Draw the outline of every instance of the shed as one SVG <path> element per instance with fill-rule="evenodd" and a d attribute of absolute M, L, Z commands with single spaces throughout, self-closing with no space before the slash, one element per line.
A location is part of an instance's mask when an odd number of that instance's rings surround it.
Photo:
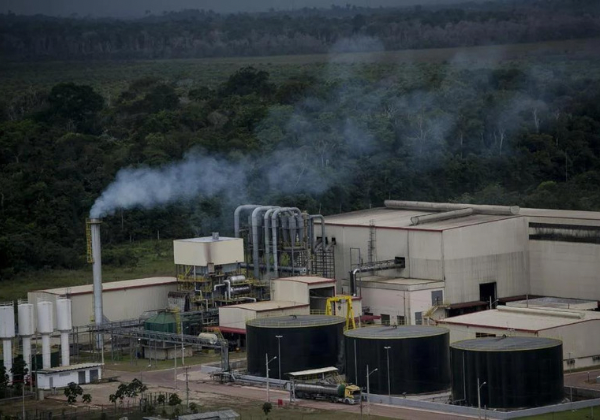
<path fill-rule="evenodd" d="M 85 363 L 46 369 L 37 370 L 36 374 L 37 380 L 37 388 L 45 390 L 50 390 L 54 388 L 61 388 L 66 387 L 69 383 L 73 382 L 79 385 L 85 384 L 97 381 L 102 378 L 102 368 L 104 366 L 100 363 Z"/>

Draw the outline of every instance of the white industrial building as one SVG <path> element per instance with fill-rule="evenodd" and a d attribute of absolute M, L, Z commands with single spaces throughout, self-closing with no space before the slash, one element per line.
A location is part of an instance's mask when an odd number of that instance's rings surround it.
<path fill-rule="evenodd" d="M 168 293 L 177 290 L 177 281 L 175 277 L 156 277 L 103 283 L 103 310 L 105 318 L 110 321 L 126 320 L 139 318 L 144 312 L 154 310 L 167 308 L 168 304 Z M 28 292 L 28 302 L 35 303 L 42 300 L 55 303 L 59 297 L 69 297 L 71 301 L 72 321 L 74 327 L 82 327 L 92 323 L 94 314 L 93 305 L 93 286 L 89 285 L 59 288 Z"/>
<path fill-rule="evenodd" d="M 582 368 L 600 364 L 600 312 L 591 310 L 559 309 L 555 307 L 544 307 L 540 305 L 533 307 L 524 307 L 518 306 L 500 306 L 496 309 L 484 311 L 448 318 L 438 321 L 438 325 L 448 328 L 450 332 L 450 342 L 483 337 L 508 335 L 555 338 L 563 341 L 564 368 Z"/>
<path fill-rule="evenodd" d="M 271 294 L 273 300 L 224 306 L 219 308 L 219 327 L 222 332 L 226 333 L 245 334 L 247 322 L 255 318 L 290 315 L 308 315 L 312 313 L 324 313 L 326 309 L 326 303 L 328 299 L 336 296 L 336 280 L 319 277 L 305 276 L 296 276 L 283 278 L 273 279 Z M 360 298 L 355 297 L 351 300 L 355 317 L 362 313 Z M 345 317 L 347 313 L 348 306 L 337 302 L 334 314 Z"/>
<path fill-rule="evenodd" d="M 440 318 L 462 314 L 497 306 L 497 302 L 532 295 L 600 300 L 600 213 L 556 210 L 524 209 L 514 207 L 387 201 L 385 207 L 329 216 L 325 218 L 326 240 L 335 244 L 335 276 L 339 290 L 361 296 L 365 312 L 381 317 L 391 323 L 402 322 L 414 324 L 427 317 Z M 395 268 L 377 267 L 376 262 L 397 261 Z"/>
<path fill-rule="evenodd" d="M 79 385 L 96 382 L 102 378 L 102 364 L 94 363 L 88 363 L 44 369 L 36 370 L 37 384 L 37 389 L 50 390 L 65 387 L 72 382 Z"/>

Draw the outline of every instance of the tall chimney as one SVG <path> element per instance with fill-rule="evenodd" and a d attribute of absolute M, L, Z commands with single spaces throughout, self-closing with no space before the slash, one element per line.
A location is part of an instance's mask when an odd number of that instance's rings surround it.
<path fill-rule="evenodd" d="M 6 373 L 9 377 L 9 381 L 12 382 L 13 376 L 11 372 L 12 366 L 12 340 L 15 336 L 15 328 L 14 307 L 12 303 L 0 304 L 0 339 L 2 340 L 4 365 L 6 369 Z"/>
<path fill-rule="evenodd" d="M 33 304 L 25 303 L 20 303 L 18 306 L 18 316 L 19 334 L 22 338 L 23 350 L 23 358 L 27 369 L 31 374 L 31 337 L 35 334 Z"/>
<path fill-rule="evenodd" d="M 53 306 L 52 302 L 46 301 L 39 301 L 37 304 L 37 328 L 42 337 L 42 365 L 43 369 L 47 369 L 51 368 L 51 353 L 50 336 L 53 331 L 53 327 L 54 323 L 53 318 Z"/>
<path fill-rule="evenodd" d="M 101 249 L 101 245 L 100 226 L 102 222 L 101 219 L 94 218 L 89 220 L 91 232 L 91 242 L 93 266 L 93 291 L 94 313 L 94 320 L 96 325 L 101 325 L 103 321 L 102 287 L 102 272 Z"/>
<path fill-rule="evenodd" d="M 61 366 L 69 366 L 70 362 L 69 335 L 72 328 L 71 309 L 71 303 L 70 299 L 57 299 L 56 303 L 57 309 L 57 328 L 60 333 L 61 353 Z"/>

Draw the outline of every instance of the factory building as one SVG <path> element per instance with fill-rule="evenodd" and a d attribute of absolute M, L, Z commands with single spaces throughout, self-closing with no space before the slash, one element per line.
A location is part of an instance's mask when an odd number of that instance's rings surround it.
<path fill-rule="evenodd" d="M 103 283 L 103 292 L 104 318 L 109 321 L 119 321 L 139 318 L 144 312 L 166 308 L 168 304 L 168 293 L 177 290 L 177 279 L 173 277 L 156 277 L 150 278 Z M 91 324 L 94 318 L 93 305 L 93 285 L 86 285 L 33 291 L 28 293 L 28 301 L 34 303 L 42 300 L 55 303 L 60 297 L 68 297 L 71 301 L 71 308 L 73 327 L 82 327 Z"/>
<path fill-rule="evenodd" d="M 542 306 L 539 302 L 532 307 L 522 307 L 523 302 L 519 302 L 516 306 L 499 306 L 494 310 L 489 310 L 439 320 L 437 324 L 450 330 L 450 343 L 464 340 L 485 337 L 517 336 L 522 337 L 541 337 L 557 339 L 563 342 L 563 361 L 565 369 L 589 367 L 600 363 L 600 335 L 592 332 L 600 331 L 600 312 L 591 310 L 565 309 L 548 306 Z M 564 298 L 563 305 L 569 305 Z"/>
<path fill-rule="evenodd" d="M 496 307 L 498 302 L 509 301 L 519 296 L 533 295 L 600 300 L 600 281 L 597 274 L 600 270 L 600 213 L 592 212 L 528 209 L 512 207 L 410 202 L 387 200 L 384 207 L 329 216 L 324 219 L 327 236 L 323 242 L 332 243 L 335 251 L 335 274 L 338 290 L 361 297 L 365 312 L 381 318 L 383 323 L 417 324 Z"/>

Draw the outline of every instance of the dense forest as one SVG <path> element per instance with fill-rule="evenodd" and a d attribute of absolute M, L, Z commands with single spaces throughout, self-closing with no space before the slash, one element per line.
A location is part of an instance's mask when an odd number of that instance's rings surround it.
<path fill-rule="evenodd" d="M 0 15 L 0 55 L 10 60 L 75 59 L 188 58 L 326 53 L 333 47 L 338 51 L 371 51 L 376 48 L 389 50 L 521 43 L 600 36 L 600 4 L 595 0 L 524 0 L 468 3 L 452 7 L 435 6 L 392 9 L 362 9 L 355 6 L 333 7 L 329 10 L 317 9 L 304 9 L 292 12 L 222 14 L 201 10 L 189 10 L 133 20 L 62 18 L 35 16 Z M 363 37 L 378 38 L 377 45 L 365 43 Z"/>
<path fill-rule="evenodd" d="M 297 206 L 312 213 L 330 214 L 381 205 L 387 199 L 471 202 L 600 211 L 600 61 L 595 57 L 538 56 L 530 60 L 483 63 L 464 61 L 398 63 L 348 60 L 316 65 L 316 71 L 271 75 L 284 67 L 242 67 L 210 84 L 169 77 L 142 77 L 101 92 L 89 83 L 74 83 L 67 79 L 46 88 L 12 89 L 0 99 L 0 279 L 13 277 L 24 270 L 79 267 L 85 264 L 85 221 L 93 206 L 105 220 L 104 241 L 107 245 L 150 238 L 177 238 L 208 234 L 215 230 L 230 234 L 233 208 L 240 203 L 268 203 Z M 464 45 L 597 35 L 598 9 L 585 0 L 552 0 L 543 2 L 489 3 L 448 13 L 432 8 L 363 12 L 345 8 L 316 12 L 307 9 L 291 17 L 276 13 L 257 15 L 218 15 L 208 12 L 185 12 L 129 21 L 0 16 L 2 58 L 153 57 L 314 52 L 329 48 L 373 50 L 411 46 Z M 106 264 L 126 264 L 128 255 L 105 253 Z M 32 63 L 40 72 L 51 63 Z M 305 39 L 312 47 L 304 49 L 296 39 Z M 270 38 L 272 50 L 260 44 Z M 164 61 L 174 67 L 178 61 Z"/>

